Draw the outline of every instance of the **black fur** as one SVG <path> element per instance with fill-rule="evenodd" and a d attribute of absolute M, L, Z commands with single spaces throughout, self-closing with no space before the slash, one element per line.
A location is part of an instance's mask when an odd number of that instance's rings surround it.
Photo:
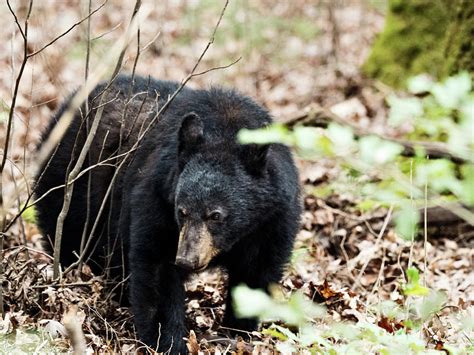
<path fill-rule="evenodd" d="M 184 306 L 185 294 L 183 284 L 190 272 L 175 265 L 179 232 L 186 220 L 206 225 L 218 254 L 209 264 L 223 267 L 229 274 L 229 289 L 241 283 L 257 289 L 279 281 L 292 249 L 301 210 L 297 172 L 287 147 L 277 144 L 265 146 L 238 145 L 235 134 L 242 128 L 256 128 L 268 125 L 271 121 L 270 114 L 250 99 L 235 92 L 221 89 L 201 90 L 184 89 L 160 117 L 157 123 L 119 171 L 111 194 L 100 219 L 87 255 L 95 273 L 99 273 L 108 267 L 109 277 L 118 279 L 130 273 L 129 297 L 139 338 L 148 345 L 165 351 L 186 353 L 183 338 L 186 334 Z M 177 87 L 176 83 L 139 78 L 119 77 L 111 87 L 99 129 L 83 168 L 131 149 L 140 133 Z M 41 195 L 52 187 L 63 184 L 69 161 L 77 157 L 85 139 L 87 121 L 78 113 L 38 181 L 37 196 Z M 69 264 L 77 259 L 72 252 L 78 253 L 87 210 L 87 173 L 75 183 L 72 204 L 65 224 L 61 258 L 62 264 Z M 116 167 L 100 166 L 91 170 L 91 196 L 88 229 L 89 233 Z M 37 205 L 39 224 L 44 234 L 53 239 L 58 214 L 63 202 L 63 188 L 50 194 Z M 257 326 L 256 320 L 235 318 L 229 295 L 223 325 L 231 328 L 251 330 Z M 89 106 L 93 109 L 89 121 L 93 118 L 104 87 L 102 83 L 90 95 Z M 220 210 L 214 222 L 207 219 L 209 211 Z M 186 216 L 179 213 L 179 208 L 188 211 Z M 45 135 L 55 126 L 53 122 Z M 59 113 L 68 106 L 67 101 Z"/>

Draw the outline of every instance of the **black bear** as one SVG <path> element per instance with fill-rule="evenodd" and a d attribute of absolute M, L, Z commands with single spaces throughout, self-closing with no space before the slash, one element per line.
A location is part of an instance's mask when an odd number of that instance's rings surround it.
<path fill-rule="evenodd" d="M 178 87 L 177 83 L 138 77 L 118 76 L 110 86 L 101 83 L 89 96 L 88 103 L 77 110 L 73 121 L 37 179 L 36 196 L 47 195 L 37 203 L 39 227 L 51 242 L 54 238 L 57 218 L 63 203 L 64 189 L 48 190 L 65 183 L 66 175 L 79 155 L 96 112 L 103 109 L 99 126 L 82 170 L 88 169 L 75 182 L 70 209 L 64 224 L 61 257 L 62 265 L 72 264 L 81 254 L 96 273 L 107 272 L 109 278 L 118 282 L 130 273 L 128 294 L 139 339 L 148 346 L 173 353 L 185 353 L 185 292 L 183 284 L 190 273 L 218 265 L 228 273 L 228 290 L 242 282 L 253 288 L 267 288 L 269 284 L 278 282 L 291 253 L 301 211 L 298 175 L 288 148 L 279 144 L 257 145 L 240 145 L 235 137 L 241 128 L 253 129 L 266 126 L 272 121 L 268 112 L 249 98 L 234 91 L 217 88 L 206 90 L 183 89 L 158 117 L 158 112 Z M 223 325 L 232 329 L 253 330 L 257 325 L 256 319 L 238 319 L 234 313 L 229 292 Z M 48 137 L 57 120 L 70 104 L 68 99 L 53 119 L 43 138 Z"/>

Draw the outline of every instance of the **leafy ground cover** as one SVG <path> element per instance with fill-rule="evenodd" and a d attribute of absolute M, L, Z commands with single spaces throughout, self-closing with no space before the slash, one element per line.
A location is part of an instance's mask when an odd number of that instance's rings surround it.
<path fill-rule="evenodd" d="M 434 352 L 469 353 L 472 349 L 472 329 L 474 290 L 472 226 L 463 223 L 443 224 L 427 223 L 427 240 L 402 238 L 390 205 L 364 196 L 362 186 L 374 181 L 370 174 L 349 169 L 346 162 L 333 156 L 320 156 L 298 161 L 304 193 L 305 210 L 293 257 L 281 286 L 272 299 L 242 288 L 236 298 L 247 300 L 244 309 L 264 319 L 262 331 L 250 334 L 253 340 L 229 338 L 218 326 L 223 313 L 225 276 L 215 269 L 200 275 L 187 284 L 190 351 L 270 352 L 274 350 L 331 353 L 375 353 Z M 421 102 L 399 104 L 391 89 L 363 78 L 358 72 L 383 21 L 380 3 L 365 1 L 323 2 L 297 0 L 290 2 L 230 2 L 214 43 L 200 65 L 200 70 L 227 65 L 241 57 L 240 61 L 226 69 L 193 78 L 191 86 L 228 85 L 254 97 L 271 110 L 277 120 L 286 121 L 305 112 L 308 106 L 316 104 L 343 118 L 357 127 L 396 139 L 412 133 L 410 122 L 398 122 L 392 106 L 401 109 L 397 117 L 413 116 Z M 89 349 L 93 351 L 131 351 L 140 346 L 135 339 L 130 313 L 113 302 L 102 278 L 91 274 L 86 266 L 79 274 L 66 274 L 61 284 L 53 284 L 51 258 L 43 252 L 33 213 L 29 211 L 9 229 L 5 240 L 3 257 L 5 314 L 0 323 L 0 352 L 64 351 L 71 348 L 63 317 L 71 307 L 75 307 Z M 42 130 L 61 100 L 83 81 L 85 66 L 85 24 L 82 24 L 27 63 L 18 96 L 8 165 L 3 174 L 4 206 L 7 218 L 13 217 L 25 201 L 35 164 L 34 151 Z M 162 4 L 145 1 L 143 7 L 150 13 L 141 25 L 140 44 L 134 39 L 125 60 L 124 71 L 131 71 L 140 47 L 136 73 L 180 81 L 187 75 L 208 42 L 222 5 L 212 1 L 166 2 Z M 6 6 L 3 2 L 0 6 L 0 21 L 5 28 L 0 34 L 0 113 L 0 142 L 3 147 L 12 89 L 23 51 L 22 39 Z M 34 51 L 85 16 L 88 7 L 70 2 L 37 1 L 34 5 L 29 24 L 29 51 Z M 126 1 L 110 1 L 91 18 L 91 71 L 126 28 L 133 6 Z M 427 132 L 414 132 L 436 141 L 447 141 L 439 126 Z M 14 6 L 20 22 L 26 17 L 26 6 L 22 3 Z M 368 151 L 375 149 L 380 142 L 368 142 Z M 269 314 L 265 310 L 269 305 L 281 313 Z M 410 198 L 410 186 L 401 191 Z"/>

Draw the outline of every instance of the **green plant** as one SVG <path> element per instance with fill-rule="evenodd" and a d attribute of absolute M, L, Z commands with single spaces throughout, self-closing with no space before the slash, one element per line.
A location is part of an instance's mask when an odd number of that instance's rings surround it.
<path fill-rule="evenodd" d="M 425 76 L 419 76 L 410 80 L 408 86 L 411 94 L 404 98 L 392 96 L 387 100 L 390 107 L 389 124 L 396 126 L 403 124 L 412 127 L 405 139 L 415 142 L 415 155 L 411 157 L 403 156 L 404 148 L 401 144 L 373 135 L 355 137 L 352 128 L 332 123 L 325 130 L 312 127 L 297 126 L 292 131 L 279 123 L 259 130 L 242 130 L 238 136 L 241 142 L 263 144 L 276 142 L 292 146 L 301 157 L 315 159 L 322 157 L 329 157 L 339 162 L 344 171 L 343 176 L 350 174 L 353 178 L 353 183 L 359 185 L 360 201 L 370 201 L 364 207 L 371 206 L 377 203 L 384 205 L 394 205 L 399 210 L 395 219 L 398 233 L 405 238 L 412 238 L 419 220 L 418 209 L 427 205 L 448 205 L 451 210 L 474 225 L 474 214 L 463 206 L 474 207 L 474 96 L 470 74 L 461 73 L 441 83 L 435 83 Z M 449 159 L 430 159 L 425 152 L 422 145 L 416 146 L 416 141 L 437 141 L 445 143 L 447 153 L 455 158 L 456 163 Z"/>
<path fill-rule="evenodd" d="M 276 349 L 282 353 L 308 351 L 313 354 L 358 354 L 377 353 L 386 355 L 397 354 L 441 354 L 446 352 L 429 349 L 426 343 L 423 331 L 423 325 L 430 321 L 442 307 L 446 300 L 446 296 L 440 292 L 432 291 L 419 284 L 419 273 L 417 269 L 411 268 L 407 270 L 408 282 L 401 285 L 407 300 L 401 305 L 391 301 L 384 301 L 368 310 L 377 321 L 377 325 L 366 320 L 355 323 L 345 322 L 336 322 L 326 315 L 323 307 L 308 300 L 299 292 L 292 293 L 288 300 L 284 301 L 273 298 L 263 291 L 251 289 L 242 285 L 235 288 L 232 294 L 237 313 L 240 317 L 258 317 L 261 321 L 272 322 L 269 326 L 262 329 L 261 333 L 274 339 Z M 451 354 L 468 354 L 470 349 L 458 349 L 447 344 L 444 348 Z M 464 324 L 473 323 L 472 319 L 466 317 Z M 283 321 L 283 325 L 273 323 L 278 320 Z"/>

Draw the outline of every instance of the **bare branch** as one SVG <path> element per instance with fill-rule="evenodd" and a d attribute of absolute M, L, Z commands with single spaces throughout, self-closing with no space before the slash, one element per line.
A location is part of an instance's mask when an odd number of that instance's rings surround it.
<path fill-rule="evenodd" d="M 10 106 L 9 114 L 7 122 L 7 127 L 2 159 L 0 165 L 0 245 L 0 312 L 3 317 L 4 311 L 3 284 L 4 273 L 3 266 L 3 245 L 5 233 L 4 230 L 6 223 L 6 212 L 4 212 L 3 185 L 3 172 L 6 164 L 11 135 L 14 114 L 18 92 L 23 73 L 28 59 L 27 55 L 28 25 L 29 18 L 32 10 L 33 0 L 30 0 L 24 27 L 24 30 L 22 30 L 17 17 L 10 5 L 9 0 L 7 0 L 7 4 L 10 11 L 13 15 L 16 23 L 23 37 L 24 51 L 22 63 L 16 80 L 13 92 L 12 102 Z"/>
<path fill-rule="evenodd" d="M 384 220 L 383 225 L 379 233 L 375 243 L 374 249 L 378 250 L 378 247 L 388 225 L 389 225 L 394 207 L 395 206 L 391 205 Z M 365 270 L 372 259 L 373 259 L 374 255 L 373 254 L 366 258 L 366 259 L 357 277 L 356 282 L 355 284 L 360 285 L 361 285 L 361 279 L 365 271 Z"/>
<path fill-rule="evenodd" d="M 194 73 L 209 48 L 214 42 L 216 33 L 219 26 L 226 10 L 229 2 L 229 0 L 226 0 L 226 1 L 221 11 L 220 15 L 212 33 L 211 37 L 206 46 L 192 70 L 191 73 Z"/>
<path fill-rule="evenodd" d="M 28 37 L 28 23 L 33 3 L 33 0 L 30 0 L 29 4 L 29 8 L 27 16 L 25 20 L 24 30 L 21 30 L 21 26 L 19 25 L 17 17 L 13 11 L 10 6 L 9 1 L 7 1 L 8 6 L 11 11 L 20 30 L 24 39 L 23 58 L 17 78 L 15 84 L 13 93 L 12 102 L 10 106 L 9 114 L 7 124 L 7 128 L 3 153 L 2 160 L 0 164 L 0 176 L 2 173 L 5 165 L 9 147 L 10 141 L 13 118 L 20 84 L 28 58 L 27 51 Z M 1 201 L 1 192 L 0 190 L 0 203 Z M 3 224 L 2 229 L 3 231 Z"/>
<path fill-rule="evenodd" d="M 168 107 L 174 99 L 182 90 L 189 81 L 194 77 L 203 74 L 201 73 L 195 73 L 196 70 L 203 58 L 206 53 L 215 39 L 215 35 L 223 17 L 228 5 L 229 1 L 230 0 L 226 0 L 219 17 L 217 22 L 213 30 L 211 37 L 206 46 L 199 57 L 191 71 L 182 81 L 180 85 L 174 93 L 169 97 L 167 101 L 160 109 L 155 115 L 146 128 L 139 137 L 138 141 L 141 141 L 154 125 L 157 119 Z M 231 64 L 231 65 L 236 63 L 238 60 Z"/>
<path fill-rule="evenodd" d="M 234 65 L 239 62 L 242 58 L 243 57 L 240 57 L 238 58 L 232 62 L 226 65 L 214 67 L 204 70 L 204 71 L 193 74 L 192 77 L 195 77 L 203 75 L 216 70 L 226 69 Z"/>
<path fill-rule="evenodd" d="M 157 34 L 140 50 L 141 54 L 142 53 L 148 50 L 148 49 L 156 40 L 156 39 L 160 36 L 161 32 L 157 32 Z"/>
<path fill-rule="evenodd" d="M 18 16 L 17 18 L 16 14 L 12 8 L 9 0 L 7 0 L 7 5 L 9 9 L 15 20 L 15 22 L 24 40 L 26 40 L 26 34 L 19 23 Z M 27 14 L 27 21 L 30 16 L 32 9 L 32 1 L 30 1 L 29 6 L 29 8 Z"/>
<path fill-rule="evenodd" d="M 86 205 L 86 217 L 83 229 L 83 233 L 81 239 L 80 250 L 82 250 L 84 242 L 87 232 L 89 224 L 90 217 L 91 203 L 90 205 L 92 186 L 92 176 L 90 171 L 87 177 Z M 87 45 L 86 48 L 85 68 L 84 79 L 87 83 L 89 72 L 90 59 L 91 43 L 90 32 L 91 34 L 91 17 L 89 17 L 87 21 L 86 40 Z M 89 106 L 89 102 L 87 99 L 85 102 L 85 107 L 86 116 L 85 118 L 86 130 L 88 133 L 89 127 L 89 121 L 90 115 Z M 88 2 L 88 13 L 90 13 L 92 8 L 92 1 L 90 0 Z M 90 166 L 90 153 L 88 156 L 89 164 Z"/>
<path fill-rule="evenodd" d="M 111 29 L 91 39 L 91 41 L 94 41 L 99 39 L 113 32 L 119 28 L 120 26 L 121 28 L 122 23 L 119 23 Z"/>
<path fill-rule="evenodd" d="M 137 17 L 136 17 L 141 5 L 141 0 L 137 0 L 135 6 L 122 48 L 118 58 L 113 72 L 109 80 L 109 82 L 101 97 L 99 105 L 101 107 L 97 110 L 84 144 L 72 170 L 69 174 L 67 180 L 68 183 L 65 189 L 63 205 L 57 220 L 55 236 L 54 249 L 53 278 L 57 278 L 59 275 L 59 265 L 61 248 L 63 224 L 68 213 L 74 187 L 74 184 L 69 184 L 69 182 L 75 179 L 80 172 L 93 140 L 98 129 L 105 106 L 101 105 L 106 98 L 111 84 L 115 79 L 118 74 L 122 64 L 128 44 L 128 40 L 132 32 L 134 32 L 138 25 Z"/>
<path fill-rule="evenodd" d="M 161 115 L 189 81 L 193 77 L 205 73 L 195 73 L 196 69 L 202 60 L 207 51 L 214 40 L 215 34 L 223 17 L 229 1 L 227 0 L 221 12 L 218 20 L 212 34 L 211 38 L 196 62 L 190 74 L 184 79 L 182 81 L 180 85 L 153 117 L 147 127 L 140 135 L 130 150 L 130 152 L 138 148 L 139 145 L 146 135 L 151 129 L 158 118 Z M 108 198 L 112 190 L 113 185 L 118 175 L 118 173 L 126 161 L 126 156 L 117 167 L 103 199 L 90 234 L 91 237 L 97 228 L 99 220 L 104 210 Z M 64 272 L 64 275 L 78 266 L 83 261 L 91 243 L 92 238 L 90 237 L 77 261 L 70 265 Z M 222 68 L 226 68 L 238 62 L 239 59 L 228 65 Z M 213 68 L 206 71 L 207 72 L 219 68 Z"/>

